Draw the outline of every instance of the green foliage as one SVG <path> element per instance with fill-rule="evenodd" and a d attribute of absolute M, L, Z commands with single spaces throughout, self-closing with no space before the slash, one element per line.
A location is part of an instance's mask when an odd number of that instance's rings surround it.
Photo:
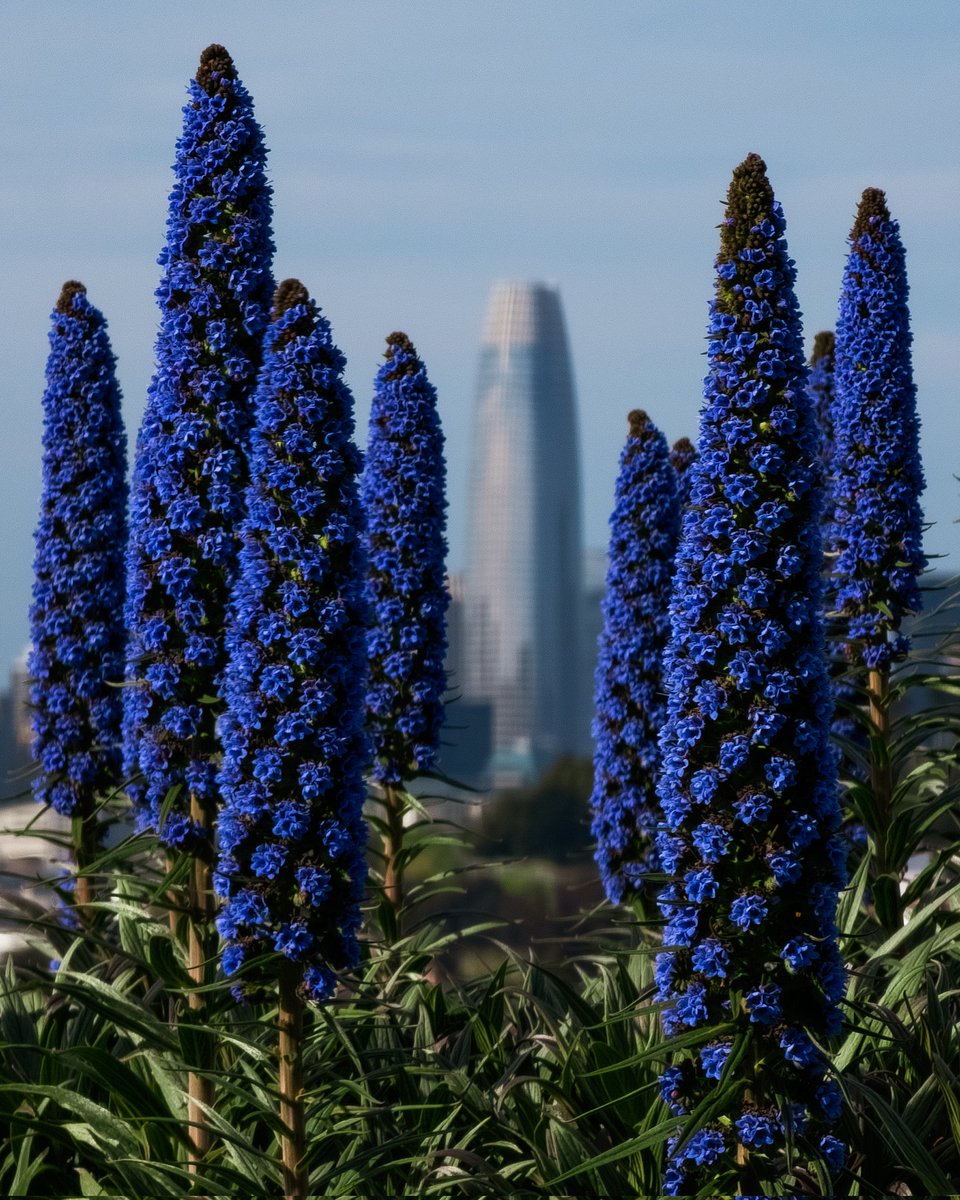
<path fill-rule="evenodd" d="M 588 855 L 591 844 L 589 826 L 588 803 L 593 784 L 592 765 L 589 760 L 568 756 L 559 757 L 536 783 L 527 788 L 506 790 L 496 794 L 483 804 L 482 827 L 485 838 L 484 853 L 489 857 L 543 857 L 561 861 Z"/>
<path fill-rule="evenodd" d="M 659 935 L 640 910 L 593 932 L 578 932 L 577 953 L 557 971 L 500 943 L 498 922 L 481 918 L 455 929 L 447 913 L 454 898 L 469 904 L 475 863 L 457 823 L 435 818 L 430 800 L 401 793 L 403 901 L 398 908 L 384 898 L 377 836 L 390 832 L 384 812 L 372 808 L 372 879 L 363 962 L 332 1002 L 308 1015 L 304 1060 L 311 1194 L 377 1200 L 382 1196 L 519 1197 L 658 1196 L 666 1137 L 678 1130 L 660 1098 L 656 1080 L 667 1055 L 651 997 L 651 954 Z M 7 965 L 0 987 L 0 1194 L 15 1196 L 277 1196 L 282 1185 L 276 1156 L 278 1075 L 272 1008 L 236 1004 L 223 982 L 207 986 L 202 1017 L 183 1003 L 192 986 L 168 907 L 179 880 L 164 869 L 148 836 L 115 836 L 92 869 L 107 882 L 79 933 L 64 927 L 57 912 L 32 903 L 4 916 L 25 931 L 32 949 Z M 845 1034 L 832 1049 L 847 1105 L 841 1132 L 852 1152 L 832 1194 L 838 1196 L 955 1195 L 960 1171 L 960 844 L 955 816 L 960 682 L 953 645 L 930 646 L 895 676 L 896 714 L 883 750 L 894 764 L 895 802 L 881 829 L 867 783 L 850 780 L 845 790 L 850 817 L 863 821 L 869 834 L 840 903 L 844 958 L 852 967 Z M 196 1175 L 189 1172 L 186 1079 L 189 1070 L 206 1072 L 215 1083 L 214 1144 Z M 546 827 L 559 821 L 556 796 L 578 789 L 577 764 L 568 764 L 527 794 Z M 903 920 L 892 934 L 877 910 L 876 848 L 882 837 Z M 472 980 L 450 976 L 463 938 L 483 942 L 488 967 Z M 737 1046 L 715 1096 L 685 1124 L 684 1137 L 711 1118 L 726 1089 L 741 1089 Z M 793 1163 L 778 1186 L 785 1193 L 823 1194 L 826 1184 Z M 486 854 L 487 830 L 474 851 Z"/>

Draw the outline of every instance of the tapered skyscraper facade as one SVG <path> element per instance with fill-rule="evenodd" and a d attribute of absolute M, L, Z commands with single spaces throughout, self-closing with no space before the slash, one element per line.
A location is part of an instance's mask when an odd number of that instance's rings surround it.
<path fill-rule="evenodd" d="M 529 775 L 582 742 L 577 720 L 583 676 L 579 630 L 582 548 L 579 458 L 573 377 L 559 293 L 555 288 L 532 282 L 497 283 L 491 296 L 481 351 L 475 407 L 469 505 L 468 562 L 465 583 L 465 635 L 464 692 L 469 697 L 488 700 L 493 706 L 493 776 Z"/>

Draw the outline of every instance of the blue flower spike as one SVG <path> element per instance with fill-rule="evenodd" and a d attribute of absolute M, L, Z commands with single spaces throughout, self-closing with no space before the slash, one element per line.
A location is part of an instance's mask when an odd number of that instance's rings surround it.
<path fill-rule="evenodd" d="M 353 399 L 342 378 L 344 358 L 332 340 L 330 327 L 298 280 L 286 280 L 277 288 L 257 393 L 238 581 L 229 619 L 221 784 L 223 795 L 215 886 L 226 902 L 216 923 L 224 943 L 222 966 L 229 976 L 245 968 L 237 990 L 258 990 L 277 981 L 277 952 L 284 957 L 302 999 L 323 1000 L 333 994 L 337 972 L 357 964 L 357 933 L 366 875 L 363 771 L 368 749 L 363 720 L 366 671 L 363 521 L 357 486 L 363 460 L 354 443 Z"/>
<path fill-rule="evenodd" d="M 672 447 L 670 453 L 670 462 L 677 476 L 678 497 L 682 512 L 689 501 L 689 490 L 692 477 L 692 469 L 697 457 L 697 449 L 691 440 L 687 438 L 681 438 Z"/>
<path fill-rule="evenodd" d="M 819 331 L 815 336 L 809 364 L 808 387 L 814 410 L 817 416 L 821 432 L 822 456 L 828 468 L 827 477 L 829 481 L 829 465 L 833 448 L 833 410 L 835 391 L 836 338 L 834 331 Z"/>
<path fill-rule="evenodd" d="M 366 702 L 368 730 L 373 748 L 372 778 L 385 786 L 398 787 L 435 765 L 444 716 L 446 617 L 449 600 L 445 569 L 446 550 L 445 529 L 446 514 L 444 444 L 435 391 L 410 339 L 400 331 L 388 336 L 385 360 L 376 377 L 361 492 L 367 525 L 368 584 L 371 624 L 368 635 L 369 679 Z"/>
<path fill-rule="evenodd" d="M 126 540 L 126 444 L 115 364 L 103 315 L 90 303 L 83 283 L 65 282 L 52 315 L 43 406 L 43 489 L 35 542 L 33 600 L 30 611 L 31 647 L 28 663 L 34 737 L 32 750 L 41 770 L 33 785 L 37 801 L 74 820 L 74 853 L 80 874 L 75 892 L 78 906 L 91 899 L 91 881 L 82 875 L 99 845 L 97 811 L 104 796 L 120 781 L 121 692 L 124 664 L 124 548 Z"/>
<path fill-rule="evenodd" d="M 926 564 L 922 546 L 923 516 L 920 500 L 924 482 L 919 450 L 919 424 L 913 380 L 905 256 L 897 222 L 890 217 L 883 191 L 870 187 L 863 192 L 850 238 L 850 248 L 843 281 L 836 338 L 835 398 L 832 413 L 834 447 L 831 459 L 832 491 L 825 543 L 832 554 L 831 579 L 832 601 L 844 626 L 847 661 L 870 669 L 886 669 L 905 657 L 910 645 L 902 632 L 903 620 L 923 607 L 918 580 Z"/>
<path fill-rule="evenodd" d="M 816 1046 L 839 1031 L 844 972 L 838 953 L 835 914 L 845 855 L 836 835 L 840 817 L 834 757 L 829 742 L 831 699 L 824 649 L 821 585 L 821 469 L 819 431 L 808 394 L 793 263 L 788 256 L 782 215 L 760 158 L 751 154 L 733 173 L 716 265 L 716 294 L 710 308 L 708 361 L 697 458 L 677 556 L 665 666 L 667 717 L 661 740 L 659 855 L 669 878 L 658 899 L 666 922 L 655 974 L 666 1035 L 700 1033 L 700 1045 L 672 1051 L 664 1078 L 674 1114 L 688 1115 L 730 1078 L 743 1081 L 727 1107 L 687 1141 L 668 1148 L 666 1194 L 730 1194 L 781 1180 L 787 1139 L 796 1154 L 822 1160 L 820 1144 L 836 1120 L 835 1103 L 824 1104 L 828 1061 Z"/>
<path fill-rule="evenodd" d="M 126 770 L 134 779 L 131 791 L 140 826 L 154 828 L 165 845 L 210 861 L 218 798 L 215 780 L 219 743 L 216 730 L 225 653 L 222 631 L 236 568 L 238 526 L 243 513 L 251 407 L 273 287 L 270 189 L 265 176 L 265 148 L 249 97 L 225 48 L 213 44 L 203 52 L 195 80 L 191 81 L 176 157 L 158 299 L 161 315 L 156 367 L 137 443 L 132 485 L 126 617 L 130 633 L 124 718 Z"/>
<path fill-rule="evenodd" d="M 595 689 L 593 821 L 592 832 L 597 841 L 596 858 L 606 895 L 615 904 L 643 890 L 643 876 L 660 865 L 650 851 L 657 824 L 656 782 L 659 759 L 657 737 L 666 715 L 662 681 L 662 660 L 669 629 L 668 606 L 680 517 L 677 482 L 664 436 L 643 411 L 629 413 L 629 435 L 621 455 L 612 516 L 606 586 Z"/>

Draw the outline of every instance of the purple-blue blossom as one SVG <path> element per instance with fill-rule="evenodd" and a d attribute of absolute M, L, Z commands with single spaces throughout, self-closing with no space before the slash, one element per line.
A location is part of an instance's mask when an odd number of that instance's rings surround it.
<path fill-rule="evenodd" d="M 83 284 L 70 280 L 64 284 L 52 315 L 43 404 L 43 488 L 35 541 L 33 597 L 30 611 L 31 647 L 28 662 L 34 755 L 41 769 L 33 785 L 37 800 L 65 816 L 94 821 L 98 797 L 120 783 L 121 690 L 114 685 L 123 679 L 125 632 L 122 618 L 126 529 L 126 446 L 112 352 L 103 315 L 90 302 Z"/>
<path fill-rule="evenodd" d="M 431 768 L 436 759 L 444 716 L 446 617 L 449 599 L 445 575 L 445 523 L 446 515 L 444 445 L 435 390 L 408 336 L 397 331 L 388 336 L 384 362 L 376 377 L 361 495 L 367 521 L 368 593 L 372 621 L 368 635 L 369 677 L 367 696 L 367 724 L 373 747 L 373 779 L 394 787 Z"/>
<path fill-rule="evenodd" d="M 840 301 L 836 340 L 835 395 L 832 409 L 833 447 L 830 462 L 832 484 L 824 542 L 831 555 L 830 601 L 838 613 L 847 661 L 870 669 L 881 668 L 904 657 L 909 645 L 901 629 L 904 618 L 922 608 L 918 578 L 927 563 L 922 548 L 923 516 L 920 501 L 924 481 L 919 452 L 919 423 L 912 367 L 906 264 L 898 223 L 891 218 L 883 191 L 872 187 L 864 190 L 853 226 Z"/>
<path fill-rule="evenodd" d="M 659 761 L 657 734 L 665 715 L 660 668 L 668 631 L 668 601 L 680 514 L 676 478 L 665 439 L 646 414 L 635 410 L 629 414 L 629 432 L 621 457 L 611 518 L 607 578 L 595 681 L 593 818 L 591 830 L 598 843 L 595 855 L 606 894 L 616 904 L 643 888 L 643 875 L 658 864 L 650 853 L 657 822 L 655 787 Z"/>
<path fill-rule="evenodd" d="M 366 671 L 363 522 L 358 487 L 362 458 L 354 443 L 353 400 L 342 378 L 344 358 L 332 340 L 330 327 L 300 283 L 289 279 L 278 287 L 256 394 L 245 517 L 240 527 L 239 575 L 229 614 L 225 684 L 226 711 L 221 721 L 223 761 L 218 780 L 223 796 L 216 888 L 226 901 L 216 924 L 225 942 L 223 969 L 232 975 L 272 949 L 299 965 L 301 992 L 317 1001 L 331 995 L 338 972 L 357 963 L 359 907 L 366 879 L 363 769 L 369 751 L 362 721 Z M 242 972 L 240 987 L 256 988 L 272 979 L 270 966 Z M 316 641 L 316 655 L 298 662 L 292 649 L 306 632 Z M 303 515 L 299 499 L 306 488 L 314 495 L 309 516 Z"/>
<path fill-rule="evenodd" d="M 658 985 L 667 1034 L 723 1026 L 725 1037 L 670 1053 L 666 1071 L 680 1070 L 686 1112 L 710 1098 L 732 1045 L 726 1030 L 749 1040 L 737 1068 L 744 1086 L 723 1114 L 735 1136 L 709 1139 L 707 1154 L 690 1154 L 697 1135 L 676 1153 L 667 1149 L 671 1194 L 755 1192 L 757 1183 L 778 1184 L 776 1156 L 738 1154 L 738 1146 L 782 1144 L 781 1101 L 797 1106 L 810 1124 L 804 1149 L 811 1152 L 834 1119 L 818 1099 L 827 1061 L 801 1055 L 799 1042 L 780 1042 L 783 1028 L 808 1030 L 819 1040 L 837 1030 L 836 994 L 823 985 L 840 968 L 833 921 L 843 861 L 834 851 L 839 814 L 834 757 L 828 740 L 832 705 L 824 651 L 821 572 L 822 470 L 819 433 L 808 393 L 793 265 L 786 248 L 783 217 L 758 156 L 751 155 L 735 170 L 721 233 L 697 460 L 676 558 L 664 674 L 668 710 L 660 741 L 661 845 L 671 868 L 659 898 L 670 965 Z"/>
<path fill-rule="evenodd" d="M 674 470 L 677 482 L 678 503 L 682 511 L 690 501 L 690 486 L 692 478 L 692 468 L 697 458 L 697 450 L 690 438 L 682 438 L 675 442 L 670 451 L 670 463 Z"/>
<path fill-rule="evenodd" d="M 222 630 L 236 568 L 237 532 L 243 511 L 251 405 L 273 285 L 270 189 L 265 176 L 265 149 L 250 99 L 225 48 L 213 44 L 204 51 L 183 112 L 159 287 L 160 329 L 156 344 L 156 366 L 137 443 L 132 482 L 126 618 L 130 637 L 124 703 L 125 770 L 133 777 L 131 792 L 140 825 L 156 828 L 165 844 L 209 856 L 218 796 L 215 779 L 224 650 Z"/>

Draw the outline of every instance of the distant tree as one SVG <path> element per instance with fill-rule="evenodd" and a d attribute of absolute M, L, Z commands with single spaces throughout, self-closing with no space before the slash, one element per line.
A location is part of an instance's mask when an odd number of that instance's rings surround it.
<path fill-rule="evenodd" d="M 582 856 L 592 843 L 584 813 L 593 783 L 593 768 L 589 759 L 561 755 L 536 783 L 526 788 L 504 790 L 494 795 L 482 805 L 482 829 L 489 842 L 484 844 L 484 855 L 541 857 L 561 861 Z"/>

